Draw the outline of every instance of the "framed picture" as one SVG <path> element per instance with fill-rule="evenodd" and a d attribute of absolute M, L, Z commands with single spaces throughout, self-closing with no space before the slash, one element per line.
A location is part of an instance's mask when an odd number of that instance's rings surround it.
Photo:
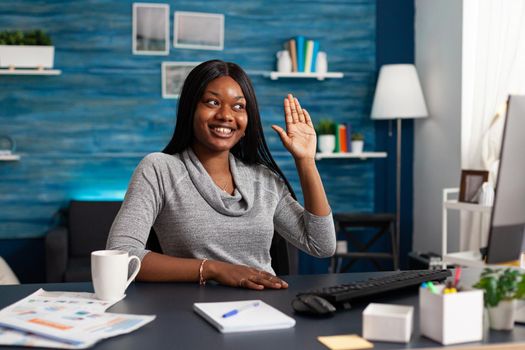
<path fill-rule="evenodd" d="M 174 99 L 179 98 L 182 87 L 185 80 L 191 70 L 202 62 L 163 62 L 161 72 L 162 70 L 162 98 L 170 98 Z"/>
<path fill-rule="evenodd" d="M 489 173 L 488 171 L 478 170 L 461 170 L 461 179 L 459 197 L 459 202 L 478 203 L 483 183 L 487 181 Z"/>
<path fill-rule="evenodd" d="M 174 47 L 181 48 L 208 50 L 223 50 L 224 46 L 224 14 L 218 14 L 191 12 L 185 12 L 175 11 L 174 16 Z"/>
<path fill-rule="evenodd" d="M 133 54 L 140 55 L 169 55 L 169 5 L 165 4 L 145 3 L 133 3 L 132 47 Z"/>

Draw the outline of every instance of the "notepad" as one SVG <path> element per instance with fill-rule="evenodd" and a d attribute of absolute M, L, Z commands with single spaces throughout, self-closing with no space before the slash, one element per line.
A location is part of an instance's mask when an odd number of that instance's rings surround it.
<path fill-rule="evenodd" d="M 318 340 L 330 349 L 333 350 L 347 350 L 368 349 L 373 348 L 373 344 L 369 342 L 361 337 L 357 335 L 339 335 L 337 336 L 322 336 L 318 337 Z"/>
<path fill-rule="evenodd" d="M 243 301 L 217 302 L 205 303 L 194 303 L 193 306 L 194 311 L 205 319 L 215 327 L 222 333 L 246 332 L 255 331 L 291 328 L 295 326 L 295 320 L 277 309 L 267 304 L 260 300 L 245 300 Z M 232 312 L 232 310 L 240 310 L 237 312 Z M 223 317 L 226 313 L 230 316 Z"/>

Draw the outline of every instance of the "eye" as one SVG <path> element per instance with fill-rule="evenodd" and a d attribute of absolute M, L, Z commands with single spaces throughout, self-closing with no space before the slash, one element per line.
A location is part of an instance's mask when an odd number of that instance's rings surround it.
<path fill-rule="evenodd" d="M 205 104 L 207 104 L 211 106 L 218 106 L 219 104 L 220 103 L 216 100 L 212 99 L 207 99 L 206 101 L 205 99 Z"/>
<path fill-rule="evenodd" d="M 240 103 L 238 103 L 234 105 L 233 108 L 234 110 L 239 111 L 244 110 L 245 108 L 244 104 Z"/>

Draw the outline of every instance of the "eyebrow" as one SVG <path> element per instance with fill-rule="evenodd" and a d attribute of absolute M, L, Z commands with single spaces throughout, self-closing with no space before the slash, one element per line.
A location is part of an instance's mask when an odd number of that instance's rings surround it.
<path fill-rule="evenodd" d="M 206 91 L 206 92 L 218 97 L 222 96 L 219 93 L 209 90 Z M 236 100 L 245 99 L 245 97 L 241 95 L 240 96 L 236 96 L 235 98 Z"/>

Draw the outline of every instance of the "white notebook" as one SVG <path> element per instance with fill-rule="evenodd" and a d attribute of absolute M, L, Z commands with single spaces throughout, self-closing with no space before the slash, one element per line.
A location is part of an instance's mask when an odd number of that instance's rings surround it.
<path fill-rule="evenodd" d="M 291 328 L 295 326 L 295 320 L 282 312 L 260 300 L 247 300 L 243 301 L 220 302 L 202 303 L 193 303 L 193 310 L 205 319 L 218 329 L 221 333 L 246 332 L 253 331 Z"/>

